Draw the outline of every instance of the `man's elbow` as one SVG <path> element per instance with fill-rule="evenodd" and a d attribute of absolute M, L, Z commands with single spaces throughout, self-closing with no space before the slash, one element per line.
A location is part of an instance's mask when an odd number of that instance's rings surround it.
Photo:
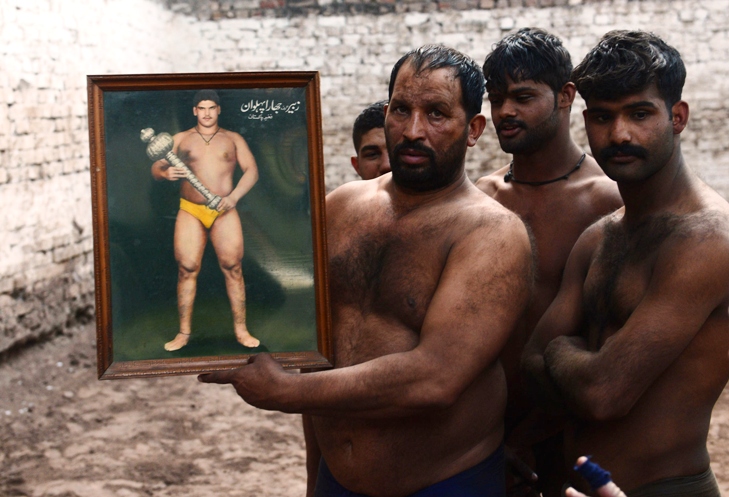
<path fill-rule="evenodd" d="M 437 383 L 433 383 L 417 389 L 411 393 L 411 395 L 405 397 L 408 407 L 418 410 L 444 410 L 449 408 L 456 404 L 463 393 L 463 389 L 452 383 Z"/>

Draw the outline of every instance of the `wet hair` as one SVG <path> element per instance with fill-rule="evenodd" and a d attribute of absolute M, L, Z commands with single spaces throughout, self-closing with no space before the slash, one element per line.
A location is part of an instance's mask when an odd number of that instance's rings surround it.
<path fill-rule="evenodd" d="M 686 69 L 678 51 L 667 44 L 655 34 L 641 31 L 616 30 L 606 33 L 597 45 L 586 55 L 584 59 L 573 71 L 572 78 L 581 96 L 586 102 L 592 97 L 602 100 L 614 100 L 623 96 L 641 92 L 654 83 L 670 112 L 671 107 L 680 100 L 686 74 Z"/>
<path fill-rule="evenodd" d="M 384 128 L 384 122 L 385 118 L 384 107 L 387 103 L 386 99 L 367 106 L 357 117 L 354 122 L 352 135 L 355 151 L 359 154 L 359 148 L 361 144 L 362 136 L 371 130 L 377 128 Z"/>
<path fill-rule="evenodd" d="M 486 87 L 489 92 L 495 90 L 505 94 L 508 88 L 507 77 L 516 82 L 529 80 L 546 84 L 556 93 L 570 80 L 570 75 L 573 67 L 570 55 L 559 38 L 541 29 L 527 27 L 507 36 L 493 46 L 492 51 L 486 58 L 483 65 L 483 70 L 486 81 Z"/>
<path fill-rule="evenodd" d="M 399 59 L 392 69 L 389 86 L 389 97 L 392 98 L 395 82 L 400 69 L 406 61 L 410 62 L 417 74 L 442 68 L 453 68 L 460 82 L 462 93 L 462 103 L 469 120 L 481 111 L 485 86 L 483 74 L 478 64 L 468 56 L 454 49 L 439 45 L 426 45 L 409 52 Z"/>
<path fill-rule="evenodd" d="M 220 105 L 219 97 L 216 91 L 208 89 L 204 89 L 197 92 L 193 98 L 193 107 L 197 107 L 200 102 L 206 100 L 213 101 L 216 105 Z"/>

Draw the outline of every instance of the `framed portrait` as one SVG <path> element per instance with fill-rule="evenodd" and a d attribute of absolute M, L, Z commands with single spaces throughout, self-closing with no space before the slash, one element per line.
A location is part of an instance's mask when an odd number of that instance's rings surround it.
<path fill-rule="evenodd" d="M 285 368 L 323 369 L 331 366 L 330 320 L 326 270 L 324 193 L 319 76 L 317 72 L 254 72 L 231 73 L 87 76 L 88 93 L 97 327 L 98 378 L 108 379 L 208 372 L 239 367 L 257 352 L 269 352 Z"/>

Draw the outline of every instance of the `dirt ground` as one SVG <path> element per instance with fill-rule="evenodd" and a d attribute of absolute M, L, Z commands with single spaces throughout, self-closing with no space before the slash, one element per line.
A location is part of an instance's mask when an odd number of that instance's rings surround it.
<path fill-rule="evenodd" d="M 107 381 L 96 381 L 94 327 L 90 325 L 71 330 L 53 341 L 31 347 L 0 365 L 0 496 L 108 497 L 175 496 L 303 496 L 305 489 L 304 451 L 303 436 L 298 416 L 256 410 L 240 401 L 231 387 L 199 384 L 193 376 Z M 715 409 L 708 440 L 712 463 L 724 496 L 729 496 L 729 387 L 724 392 Z"/>

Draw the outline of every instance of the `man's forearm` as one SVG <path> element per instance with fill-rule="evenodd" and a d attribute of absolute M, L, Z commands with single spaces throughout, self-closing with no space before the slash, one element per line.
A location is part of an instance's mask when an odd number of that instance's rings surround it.
<path fill-rule="evenodd" d="M 545 364 L 544 355 L 536 351 L 525 350 L 525 354 L 522 361 L 522 368 L 525 374 L 527 390 L 534 401 L 540 407 L 546 412 L 553 414 L 562 414 L 564 411 L 564 399 L 561 392 L 548 372 Z"/>
<path fill-rule="evenodd" d="M 236 203 L 248 193 L 256 183 L 258 180 L 258 170 L 250 170 L 245 172 L 234 189 L 228 196 L 232 198 Z"/>
<path fill-rule="evenodd" d="M 560 393 L 569 409 L 581 416 L 593 419 L 603 419 L 609 411 L 611 401 L 606 394 L 603 388 L 605 373 L 600 365 L 597 354 L 586 350 L 585 341 L 577 337 L 560 337 L 550 342 L 545 350 L 544 357 L 545 371 Z"/>
<path fill-rule="evenodd" d="M 423 412 L 450 407 L 461 392 L 459 388 L 448 381 L 446 371 L 420 367 L 411 361 L 403 360 L 403 356 L 414 353 L 389 354 L 356 366 L 290 377 L 292 382 L 287 390 L 291 398 L 282 400 L 292 411 L 311 415 L 377 418 L 409 416 Z"/>

